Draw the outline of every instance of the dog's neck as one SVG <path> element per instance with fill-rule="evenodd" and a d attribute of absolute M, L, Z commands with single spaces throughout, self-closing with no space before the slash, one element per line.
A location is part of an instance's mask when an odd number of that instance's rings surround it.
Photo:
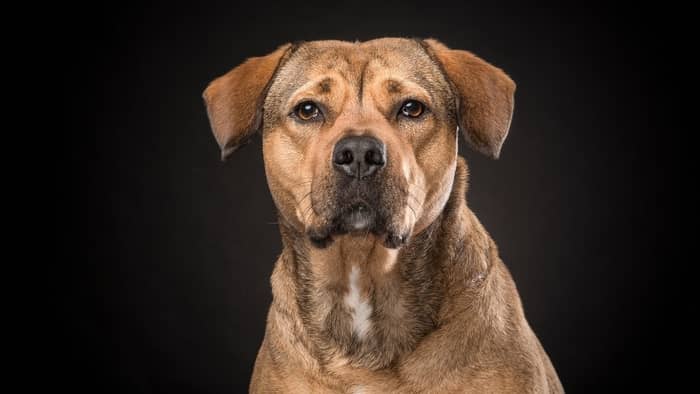
<path fill-rule="evenodd" d="M 441 308 L 449 287 L 451 265 L 464 259 L 470 244 L 467 234 L 475 219 L 466 206 L 465 200 L 467 171 L 465 163 L 460 158 L 451 195 L 440 215 L 424 230 L 415 236 L 400 250 L 386 248 L 372 235 L 339 237 L 325 249 L 313 248 L 303 234 L 282 222 L 281 229 L 284 246 L 281 263 L 286 265 L 283 270 L 293 278 L 287 282 L 293 289 L 287 289 L 286 298 L 293 297 L 297 305 L 288 305 L 283 309 L 297 309 L 301 319 L 300 342 L 305 343 L 311 355 L 323 365 L 343 364 L 374 369 L 390 367 L 404 353 L 414 349 L 419 340 L 436 327 L 440 318 Z M 467 267 L 474 272 L 467 273 L 476 280 L 483 280 L 489 269 L 486 265 Z M 273 292 L 278 293 L 284 290 L 275 288 L 275 278 L 273 274 Z"/>

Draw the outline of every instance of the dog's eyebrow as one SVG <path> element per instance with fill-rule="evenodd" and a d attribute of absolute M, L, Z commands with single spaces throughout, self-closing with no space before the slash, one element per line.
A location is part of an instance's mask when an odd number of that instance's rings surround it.
<path fill-rule="evenodd" d="M 331 87 L 333 82 L 331 78 L 327 77 L 326 77 L 318 83 L 318 89 L 320 94 L 325 94 L 330 93 Z"/>
<path fill-rule="evenodd" d="M 430 91 L 423 88 L 420 84 L 407 80 L 403 81 L 391 78 L 389 78 L 382 82 L 388 93 L 393 96 L 398 96 L 416 94 L 423 97 L 424 100 L 428 99 L 428 104 L 434 100 L 434 98 Z"/>
<path fill-rule="evenodd" d="M 304 98 L 324 96 L 329 96 L 331 92 L 331 89 L 336 82 L 332 77 L 326 76 L 309 81 L 294 90 L 289 97 L 285 105 L 287 107 L 294 105 L 298 102 L 300 98 Z"/>
<path fill-rule="evenodd" d="M 389 93 L 394 94 L 398 94 L 402 92 L 402 86 L 401 82 L 398 81 L 393 79 L 389 79 L 385 81 L 386 88 Z"/>

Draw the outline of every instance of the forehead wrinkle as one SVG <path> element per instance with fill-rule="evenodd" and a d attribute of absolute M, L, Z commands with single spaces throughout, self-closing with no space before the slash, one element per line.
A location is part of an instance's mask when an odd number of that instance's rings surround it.
<path fill-rule="evenodd" d="M 369 65 L 369 61 L 367 61 L 361 66 L 361 70 L 359 74 L 358 83 L 358 99 L 360 103 L 362 103 L 363 93 L 366 74 L 367 69 Z"/>

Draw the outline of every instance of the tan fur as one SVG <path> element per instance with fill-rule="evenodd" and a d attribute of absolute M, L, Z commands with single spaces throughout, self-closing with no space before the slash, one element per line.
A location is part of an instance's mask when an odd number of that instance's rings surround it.
<path fill-rule="evenodd" d="M 492 240 L 466 204 L 467 165 L 457 154 L 457 129 L 459 124 L 474 148 L 496 158 L 506 137 L 512 113 L 514 84 L 503 72 L 467 52 L 451 50 L 434 40 L 380 39 L 361 43 L 319 41 L 285 46 L 268 56 L 248 61 L 212 84 L 205 94 L 214 132 L 224 153 L 256 128 L 255 113 L 262 113 L 263 147 L 268 183 L 279 213 L 284 248 L 272 275 L 273 302 L 269 311 L 265 339 L 261 345 L 250 386 L 251 393 L 479 393 L 502 392 L 525 393 L 563 393 L 555 371 L 524 316 L 517 290 Z M 377 204 L 386 214 L 385 232 L 335 234 L 328 246 L 320 247 L 309 238 L 326 226 L 337 208 L 338 190 L 329 158 L 336 143 L 347 135 L 370 135 L 384 142 L 388 154 Z M 323 121 L 299 122 L 291 115 L 299 101 L 314 100 L 322 107 Z M 430 109 L 419 121 L 397 117 L 398 105 L 407 99 L 419 99 Z M 398 249 L 387 246 L 389 234 L 406 234 L 408 238 Z M 359 318 L 362 305 L 371 306 L 369 318 Z M 354 321 L 364 322 L 366 331 L 353 331 Z M 228 91 L 245 86 L 243 93 Z M 356 283 L 348 280 L 355 271 Z"/>

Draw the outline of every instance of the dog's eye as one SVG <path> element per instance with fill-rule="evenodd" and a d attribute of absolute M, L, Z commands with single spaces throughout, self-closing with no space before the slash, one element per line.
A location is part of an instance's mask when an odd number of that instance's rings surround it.
<path fill-rule="evenodd" d="M 414 100 L 408 100 L 402 104 L 400 111 L 400 115 L 412 118 L 416 118 L 423 114 L 425 108 L 424 104 L 418 101 Z"/>
<path fill-rule="evenodd" d="M 306 101 L 301 103 L 296 107 L 294 112 L 299 119 L 304 121 L 308 121 L 312 120 L 316 118 L 321 114 L 319 108 L 312 101 Z"/>

